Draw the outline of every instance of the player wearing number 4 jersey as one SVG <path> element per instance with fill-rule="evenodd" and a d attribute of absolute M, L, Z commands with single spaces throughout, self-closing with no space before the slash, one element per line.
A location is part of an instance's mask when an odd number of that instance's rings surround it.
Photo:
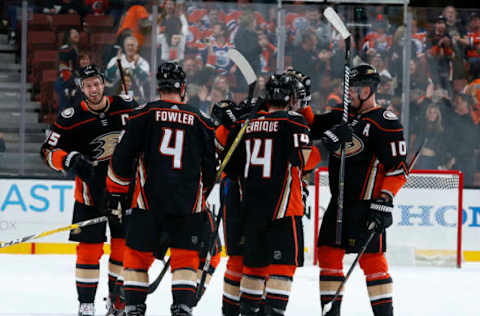
<path fill-rule="evenodd" d="M 201 247 L 211 230 L 204 203 L 204 192 L 208 191 L 215 181 L 215 156 L 214 133 L 211 123 L 195 108 L 183 102 L 185 91 L 185 75 L 181 67 L 173 63 L 165 63 L 159 66 L 157 77 L 160 95 L 160 100 L 146 104 L 131 116 L 126 130 L 115 150 L 108 172 L 107 187 L 112 196 L 126 194 L 131 180 L 130 171 L 135 158 L 138 157 L 136 182 L 133 198 L 131 214 L 127 222 L 127 244 L 124 263 L 125 277 L 126 310 L 128 316 L 136 316 L 145 315 L 146 307 L 145 303 L 148 290 L 148 270 L 154 259 L 154 251 L 158 249 L 160 241 L 165 235 L 171 252 L 172 286 L 173 302 L 171 306 L 171 314 L 177 316 L 190 315 L 195 302 L 195 294 Z"/>
<path fill-rule="evenodd" d="M 81 80 L 81 88 L 86 100 L 63 110 L 51 128 L 50 135 L 42 146 L 41 153 L 47 165 L 55 171 L 70 172 L 75 173 L 75 202 L 73 216 L 73 222 L 77 222 L 98 217 L 103 215 L 103 201 L 108 163 L 129 115 L 137 104 L 132 99 L 114 96 L 103 96 L 104 85 L 103 76 L 94 65 L 90 65 L 80 70 Z M 70 235 L 70 240 L 79 242 L 77 249 L 76 272 L 76 285 L 80 304 L 79 315 L 94 315 L 94 302 L 99 276 L 99 260 L 103 253 L 103 243 L 106 239 L 106 224 L 103 223 L 72 231 Z M 125 242 L 123 225 L 117 221 L 109 220 L 111 252 L 109 262 L 109 288 L 108 315 L 116 315 L 123 312 L 123 303 L 120 299 L 119 288 L 123 281 L 121 275 L 123 260 L 123 253 Z"/>
<path fill-rule="evenodd" d="M 289 74 L 271 76 L 266 86 L 266 106 L 268 110 L 256 113 L 246 129 L 244 137 L 227 168 L 227 174 L 232 178 L 239 178 L 241 182 L 242 197 L 241 204 L 242 210 L 245 214 L 243 260 L 243 269 L 240 284 L 240 315 L 246 316 L 261 315 L 284 315 L 288 301 L 291 284 L 296 268 L 303 265 L 303 234 L 302 217 L 304 213 L 301 178 L 305 170 L 314 167 L 318 161 L 318 155 L 311 155 L 312 149 L 307 123 L 301 115 L 286 110 L 296 102 L 294 79 Z M 232 143 L 238 129 L 238 125 L 230 132 L 228 144 Z M 265 293 L 263 312 L 259 313 Z"/>
<path fill-rule="evenodd" d="M 408 172 L 406 161 L 407 154 L 402 125 L 395 114 L 377 105 L 375 101 L 375 92 L 380 79 L 375 69 L 369 65 L 361 65 L 351 69 L 350 86 L 351 107 L 348 124 L 332 125 L 341 121 L 344 108 L 335 108 L 330 113 L 313 116 L 309 107 L 303 111 L 312 126 L 312 137 L 321 138 L 331 153 L 329 160 L 329 183 L 332 197 L 323 219 L 318 240 L 318 257 L 320 268 L 320 289 L 322 306 L 330 302 L 344 278 L 342 261 L 345 253 L 358 252 L 371 233 L 370 229 L 375 229 L 377 233 L 365 252 L 359 259 L 359 263 L 364 272 L 372 309 L 375 316 L 393 316 L 392 293 L 392 280 L 388 272 L 388 267 L 384 254 L 386 250 L 386 230 L 392 223 L 393 198 L 405 183 Z M 340 158 L 340 143 L 346 143 L 344 200 L 341 245 L 336 244 L 336 224 Z M 340 305 L 343 295 L 339 295 L 333 305 L 332 309 L 325 315 L 332 316 L 340 315 Z"/>

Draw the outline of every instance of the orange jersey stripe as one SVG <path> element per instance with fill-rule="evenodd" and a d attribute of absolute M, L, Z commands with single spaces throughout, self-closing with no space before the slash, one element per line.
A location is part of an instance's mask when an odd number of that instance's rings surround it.
<path fill-rule="evenodd" d="M 305 171 L 313 170 L 316 166 L 321 160 L 321 155 L 317 147 L 316 146 L 312 146 L 310 154 L 304 168 Z"/>

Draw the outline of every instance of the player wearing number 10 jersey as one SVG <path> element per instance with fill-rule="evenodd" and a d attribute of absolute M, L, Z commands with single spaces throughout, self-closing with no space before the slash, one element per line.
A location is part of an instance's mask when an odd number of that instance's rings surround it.
<path fill-rule="evenodd" d="M 133 161 L 138 157 L 136 183 L 133 197 L 132 212 L 127 221 L 127 245 L 124 263 L 126 304 L 127 315 L 144 315 L 146 308 L 145 302 L 148 289 L 148 270 L 154 259 L 153 253 L 159 246 L 159 241 L 166 235 L 171 252 L 172 286 L 173 302 L 171 306 L 172 315 L 190 315 L 194 304 L 200 248 L 210 231 L 208 217 L 204 207 L 204 193 L 214 184 L 216 163 L 215 156 L 214 131 L 210 122 L 195 108 L 183 102 L 185 91 L 185 75 L 181 67 L 174 63 L 165 63 L 159 66 L 157 77 L 160 95 L 160 100 L 146 104 L 143 108 L 132 114 L 128 122 L 126 130 L 112 157 L 107 179 L 107 188 L 110 193 L 126 194 L 131 180 L 130 175 Z"/>

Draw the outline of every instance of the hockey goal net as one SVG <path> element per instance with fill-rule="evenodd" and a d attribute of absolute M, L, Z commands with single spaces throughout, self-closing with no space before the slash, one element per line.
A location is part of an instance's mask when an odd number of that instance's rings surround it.
<path fill-rule="evenodd" d="M 413 170 L 409 176 L 407 182 L 394 199 L 394 223 L 387 231 L 387 257 L 390 264 L 419 265 L 442 265 L 462 267 L 462 234 L 463 212 L 463 175 L 460 171 L 442 170 Z M 318 236 L 319 228 L 330 198 L 327 168 L 319 168 L 315 173 L 314 236 Z M 316 239 L 314 245 L 314 253 L 316 253 Z M 313 262 L 316 264 L 316 257 Z"/>

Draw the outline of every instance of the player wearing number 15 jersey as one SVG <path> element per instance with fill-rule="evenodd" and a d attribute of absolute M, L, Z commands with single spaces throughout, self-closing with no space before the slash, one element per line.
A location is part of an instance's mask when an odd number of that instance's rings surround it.
<path fill-rule="evenodd" d="M 174 63 L 164 63 L 159 66 L 157 77 L 161 100 L 148 103 L 130 116 L 125 132 L 116 148 L 108 171 L 107 188 L 110 193 L 118 195 L 126 194 L 131 180 L 130 171 L 134 161 L 138 156 L 136 183 L 131 207 L 132 211 L 127 220 L 127 245 L 124 263 L 126 304 L 127 315 L 145 315 L 148 286 L 148 270 L 154 259 L 153 252 L 160 246 L 159 242 L 166 234 L 171 253 L 170 261 L 172 272 L 172 288 L 173 302 L 171 306 L 172 315 L 190 315 L 195 302 L 195 295 L 200 249 L 210 231 L 208 217 L 204 207 L 204 194 L 214 184 L 216 163 L 213 125 L 197 109 L 183 102 L 185 91 L 185 74 L 180 66 Z"/>
<path fill-rule="evenodd" d="M 295 79 L 288 74 L 272 75 L 266 86 L 266 111 L 258 111 L 247 126 L 244 137 L 227 168 L 227 174 L 233 178 L 240 178 L 242 191 L 241 206 L 245 216 L 245 245 L 243 249 L 243 269 L 240 284 L 240 315 L 245 316 L 259 315 L 264 291 L 266 296 L 264 307 L 264 315 L 283 315 L 287 306 L 291 284 L 296 267 L 303 265 L 303 234 L 302 217 L 304 213 L 301 179 L 304 171 L 315 166 L 318 161 L 311 161 L 313 156 L 308 126 L 304 118 L 297 113 L 287 111 L 296 101 L 294 83 Z M 230 133 L 228 143 L 232 143 L 238 129 L 237 125 Z"/>
<path fill-rule="evenodd" d="M 103 212 L 102 207 L 108 163 L 116 145 L 119 137 L 126 124 L 128 116 L 137 105 L 133 99 L 115 96 L 104 96 L 104 81 L 103 76 L 94 65 L 90 65 L 80 70 L 80 84 L 85 100 L 64 109 L 51 127 L 51 131 L 41 149 L 42 156 L 49 167 L 56 171 L 66 171 L 75 173 L 75 200 L 73 216 L 73 223 L 102 216 Z M 99 260 L 103 253 L 103 244 L 106 239 L 106 223 L 99 224 L 72 231 L 70 235 L 70 240 L 79 242 L 77 248 L 76 273 L 76 284 L 79 303 L 79 315 L 94 316 L 94 301 L 99 278 Z M 123 304 L 120 300 L 119 290 L 125 241 L 123 225 L 109 221 L 109 225 L 111 236 L 111 252 L 109 262 L 109 307 L 110 312 L 123 310 Z"/>

